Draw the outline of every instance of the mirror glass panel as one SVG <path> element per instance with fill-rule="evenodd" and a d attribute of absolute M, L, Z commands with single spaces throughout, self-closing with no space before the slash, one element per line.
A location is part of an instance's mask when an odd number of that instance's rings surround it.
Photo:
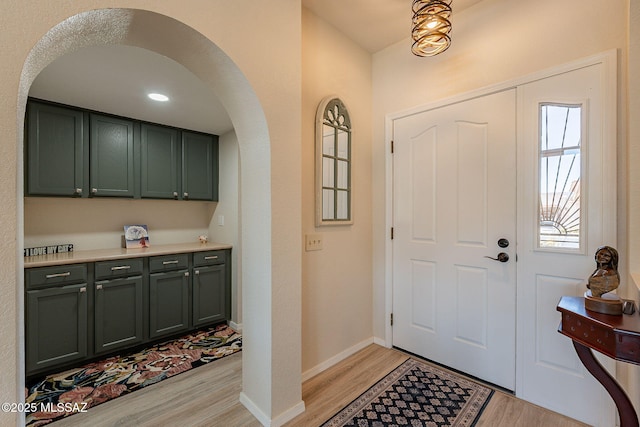
<path fill-rule="evenodd" d="M 352 224 L 352 219 L 351 201 L 352 197 L 351 176 L 352 132 L 351 123 L 348 112 L 343 102 L 338 97 L 328 97 L 323 100 L 319 106 L 317 114 L 316 129 L 316 225 L 329 225 Z"/>

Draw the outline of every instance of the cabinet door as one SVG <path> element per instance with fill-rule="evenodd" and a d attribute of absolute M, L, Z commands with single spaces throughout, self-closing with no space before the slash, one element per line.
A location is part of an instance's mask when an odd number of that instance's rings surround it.
<path fill-rule="evenodd" d="M 85 175 L 85 156 L 88 152 L 85 134 L 84 116 L 83 112 L 67 108 L 33 102 L 29 102 L 27 113 L 27 182 L 26 189 L 27 195 L 62 196 L 75 196 L 87 195 L 88 184 Z"/>
<path fill-rule="evenodd" d="M 230 296 L 226 286 L 226 269 L 224 264 L 205 267 L 199 267 L 194 269 L 192 302 L 193 312 L 193 326 L 195 327 L 218 321 L 226 320 L 228 317 L 228 305 L 227 300 Z"/>
<path fill-rule="evenodd" d="M 90 177 L 92 196 L 105 196 L 134 197 L 135 193 L 134 186 L 134 176 L 135 172 L 134 163 L 134 140 L 133 121 L 95 114 L 90 114 L 91 135 L 90 144 L 91 148 Z"/>
<path fill-rule="evenodd" d="M 68 286 L 30 291 L 26 292 L 26 368 L 28 374 L 49 367 L 85 358 L 87 354 L 87 292 L 86 283 Z"/>
<path fill-rule="evenodd" d="M 177 199 L 179 189 L 178 180 L 179 154 L 179 149 L 178 131 L 174 129 L 142 123 L 141 128 L 141 198 Z"/>
<path fill-rule="evenodd" d="M 214 135 L 208 135 L 183 131 L 182 134 L 182 191 L 181 198 L 191 200 L 207 200 L 218 201 L 218 137 Z"/>
<path fill-rule="evenodd" d="M 151 274 L 149 284 L 149 296 L 150 316 L 149 320 L 150 330 L 150 338 L 155 338 L 187 330 L 189 326 L 189 274 L 187 270 L 171 272 Z"/>
<path fill-rule="evenodd" d="M 143 281 L 141 276 L 135 277 L 95 282 L 95 352 L 98 353 L 129 346 L 142 342 L 143 338 Z"/>

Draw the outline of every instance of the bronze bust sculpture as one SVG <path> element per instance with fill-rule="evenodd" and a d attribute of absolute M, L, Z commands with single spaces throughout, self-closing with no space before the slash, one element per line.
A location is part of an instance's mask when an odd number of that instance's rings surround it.
<path fill-rule="evenodd" d="M 600 246 L 595 253 L 595 259 L 597 267 L 588 280 L 587 288 L 590 288 L 592 297 L 600 297 L 604 294 L 612 291 L 618 288 L 620 281 L 620 277 L 617 269 L 619 256 L 617 250 L 609 246 Z"/>
<path fill-rule="evenodd" d="M 607 294 L 617 289 L 620 283 L 620 277 L 617 269 L 619 256 L 617 250 L 609 246 L 600 246 L 595 253 L 596 268 L 589 278 L 587 286 L 590 290 L 585 293 L 585 308 L 589 310 L 601 313 L 615 315 L 622 315 L 623 311 L 623 302 L 616 294 Z"/>

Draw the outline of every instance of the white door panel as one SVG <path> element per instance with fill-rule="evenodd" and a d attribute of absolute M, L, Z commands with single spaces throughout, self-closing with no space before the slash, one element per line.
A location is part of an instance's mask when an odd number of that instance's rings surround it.
<path fill-rule="evenodd" d="M 499 248 L 496 243 L 501 237 L 515 242 L 515 90 L 502 92 L 397 119 L 394 124 L 394 328 L 393 343 L 397 346 L 510 389 L 515 387 L 515 252 L 513 247 Z M 513 258 L 504 264 L 484 257 L 495 257 L 500 252 L 508 253 Z"/>
<path fill-rule="evenodd" d="M 518 353 L 520 361 L 517 395 L 522 398 L 594 425 L 609 426 L 613 417 L 613 404 L 603 388 L 581 365 L 570 340 L 557 332 L 560 316 L 555 307 L 562 295 L 582 295 L 586 290 L 586 281 L 595 267 L 594 255 L 598 247 L 607 244 L 615 247 L 615 196 L 611 202 L 611 193 L 615 194 L 615 184 L 608 177 L 615 176 L 615 159 L 608 154 L 616 142 L 604 137 L 606 118 L 603 99 L 605 92 L 602 64 L 597 64 L 523 85 L 518 88 L 519 106 L 519 190 L 521 194 L 518 204 L 519 213 L 518 266 L 518 298 L 519 328 Z M 573 248 L 547 247 L 539 241 L 538 233 L 541 211 L 551 204 L 561 211 L 562 205 L 545 196 L 549 191 L 546 182 L 567 171 L 561 166 L 548 167 L 548 174 L 539 161 L 547 161 L 542 153 L 540 140 L 545 138 L 546 128 L 540 126 L 541 108 L 543 104 L 570 105 L 581 112 L 580 147 L 580 184 L 576 185 L 574 205 L 580 205 L 580 214 L 575 214 L 580 231 Z M 563 186 L 564 193 L 568 193 L 569 186 Z M 539 201 L 535 194 L 544 194 Z M 561 178 L 555 181 L 565 183 Z"/>

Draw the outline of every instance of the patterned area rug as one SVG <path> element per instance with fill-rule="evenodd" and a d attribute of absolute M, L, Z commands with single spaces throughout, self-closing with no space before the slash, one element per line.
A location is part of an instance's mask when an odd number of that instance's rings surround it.
<path fill-rule="evenodd" d="M 241 335 L 226 325 L 222 324 L 144 349 L 138 353 L 112 357 L 49 376 L 27 386 L 25 403 L 31 408 L 39 409 L 26 415 L 26 425 L 32 427 L 44 425 L 54 421 L 59 418 L 68 416 L 122 395 L 150 385 L 180 373 L 240 351 L 242 347 Z"/>
<path fill-rule="evenodd" d="M 375 427 L 407 426 L 416 427 L 420 426 L 431 427 L 468 427 L 474 425 L 494 392 L 491 389 L 450 372 L 435 367 L 414 359 L 408 359 L 324 424 L 322 427 L 362 426 Z"/>

